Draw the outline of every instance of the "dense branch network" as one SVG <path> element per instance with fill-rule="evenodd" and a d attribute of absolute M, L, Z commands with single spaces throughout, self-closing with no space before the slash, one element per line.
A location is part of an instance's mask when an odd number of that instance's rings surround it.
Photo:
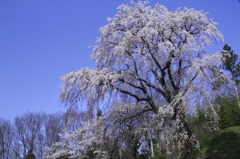
<path fill-rule="evenodd" d="M 85 98 L 89 99 L 89 103 L 93 104 L 105 99 L 108 94 L 119 92 L 124 95 L 124 98 L 128 97 L 129 102 L 147 103 L 151 106 L 153 111 L 157 112 L 159 106 L 163 104 L 171 104 L 180 93 L 183 98 L 186 94 L 190 87 L 194 87 L 203 83 L 210 83 L 205 80 L 211 78 L 211 67 L 221 61 L 221 54 L 208 55 L 204 46 L 209 45 L 216 39 L 222 39 L 222 35 L 217 29 L 214 22 L 208 19 L 204 13 L 190 9 L 179 9 L 174 12 L 168 11 L 164 6 L 156 5 L 155 8 L 145 7 L 143 3 L 137 2 L 134 7 L 123 5 L 119 7 L 119 11 L 114 17 L 110 19 L 110 23 L 101 28 L 102 35 L 98 40 L 99 45 L 95 47 L 92 57 L 97 62 L 97 69 L 94 70 L 86 68 L 80 70 L 69 74 L 63 77 L 65 83 L 63 87 L 62 98 L 66 103 L 75 104 L 80 100 Z"/>

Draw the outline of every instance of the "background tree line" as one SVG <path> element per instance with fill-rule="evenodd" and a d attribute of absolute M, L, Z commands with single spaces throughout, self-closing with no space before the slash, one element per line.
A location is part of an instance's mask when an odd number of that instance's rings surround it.
<path fill-rule="evenodd" d="M 79 121 L 83 119 L 84 115 L 83 113 L 79 113 L 75 112 L 75 116 L 73 120 L 68 117 L 68 125 L 66 128 L 65 123 L 67 119 L 66 114 L 60 113 L 49 114 L 41 113 L 35 113 L 29 112 L 19 116 L 15 117 L 14 121 L 12 122 L 6 119 L 0 118 L 0 158 L 3 159 L 43 159 L 44 157 L 45 148 L 50 146 L 54 143 L 59 142 L 61 139 L 60 135 L 65 131 L 73 131 L 80 127 Z"/>

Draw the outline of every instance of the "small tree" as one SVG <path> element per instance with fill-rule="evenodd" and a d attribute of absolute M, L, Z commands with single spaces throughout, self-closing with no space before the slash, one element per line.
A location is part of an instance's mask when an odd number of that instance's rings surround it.
<path fill-rule="evenodd" d="M 109 18 L 109 23 L 100 29 L 102 36 L 97 40 L 98 44 L 94 49 L 92 57 L 96 62 L 96 69 L 83 68 L 78 71 L 69 73 L 63 77 L 64 83 L 62 88 L 61 99 L 67 106 L 72 107 L 76 106 L 79 100 L 83 100 L 87 99 L 88 105 L 88 110 L 92 111 L 102 102 L 107 100 L 110 104 L 117 101 L 130 105 L 135 103 L 142 111 L 137 113 L 140 116 L 147 112 L 151 112 L 159 116 L 161 122 L 163 122 L 161 129 L 162 143 L 168 155 L 176 154 L 176 158 L 180 156 L 175 153 L 185 154 L 198 144 L 193 135 L 186 120 L 186 116 L 188 109 L 201 105 L 206 107 L 214 113 L 210 113 L 216 121 L 217 115 L 211 103 L 217 93 L 217 89 L 212 89 L 216 83 L 226 77 L 216 66 L 221 64 L 222 54 L 218 53 L 211 55 L 206 51 L 206 46 L 211 44 L 216 40 L 222 40 L 222 34 L 216 29 L 216 23 L 209 19 L 205 13 L 191 9 L 181 8 L 171 12 L 166 7 L 157 4 L 154 8 L 147 6 L 145 2 L 135 2 L 131 5 L 122 5 L 118 7 L 119 11 L 113 18 Z"/>
<path fill-rule="evenodd" d="M 38 147 L 38 138 L 42 140 L 44 140 L 40 138 L 43 138 L 41 130 L 42 128 L 45 115 L 40 113 L 34 113 L 28 112 L 30 113 L 26 113 L 23 115 L 15 118 L 15 123 L 14 121 L 15 129 L 15 137 L 16 139 L 15 144 L 19 146 L 15 147 L 19 149 L 17 151 L 19 157 L 22 156 L 28 156 L 29 152 L 31 156 L 32 151 L 33 152 L 37 154 L 35 155 L 38 155 L 38 151 L 37 147 L 41 149 L 39 150 L 42 151 L 43 147 Z M 42 158 L 43 153 L 40 153 L 40 156 L 37 158 Z"/>

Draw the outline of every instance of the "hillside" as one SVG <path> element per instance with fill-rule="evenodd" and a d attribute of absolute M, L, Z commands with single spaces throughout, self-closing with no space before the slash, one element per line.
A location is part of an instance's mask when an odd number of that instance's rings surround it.
<path fill-rule="evenodd" d="M 187 159 L 239 159 L 240 157 L 240 126 L 236 127 L 232 127 L 221 130 L 216 136 L 210 136 L 203 141 L 202 144 L 200 154 L 196 155 L 196 153 L 193 153 L 188 156 Z"/>

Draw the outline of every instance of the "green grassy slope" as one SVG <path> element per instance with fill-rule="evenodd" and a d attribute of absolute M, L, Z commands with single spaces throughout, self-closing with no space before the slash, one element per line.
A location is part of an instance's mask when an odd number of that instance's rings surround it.
<path fill-rule="evenodd" d="M 188 159 L 240 159 L 240 126 L 236 127 L 233 127 L 221 130 L 216 136 L 210 136 L 204 139 L 204 140 L 201 147 L 200 152 L 197 156 L 197 153 L 195 152 L 191 153 L 187 158 Z"/>

